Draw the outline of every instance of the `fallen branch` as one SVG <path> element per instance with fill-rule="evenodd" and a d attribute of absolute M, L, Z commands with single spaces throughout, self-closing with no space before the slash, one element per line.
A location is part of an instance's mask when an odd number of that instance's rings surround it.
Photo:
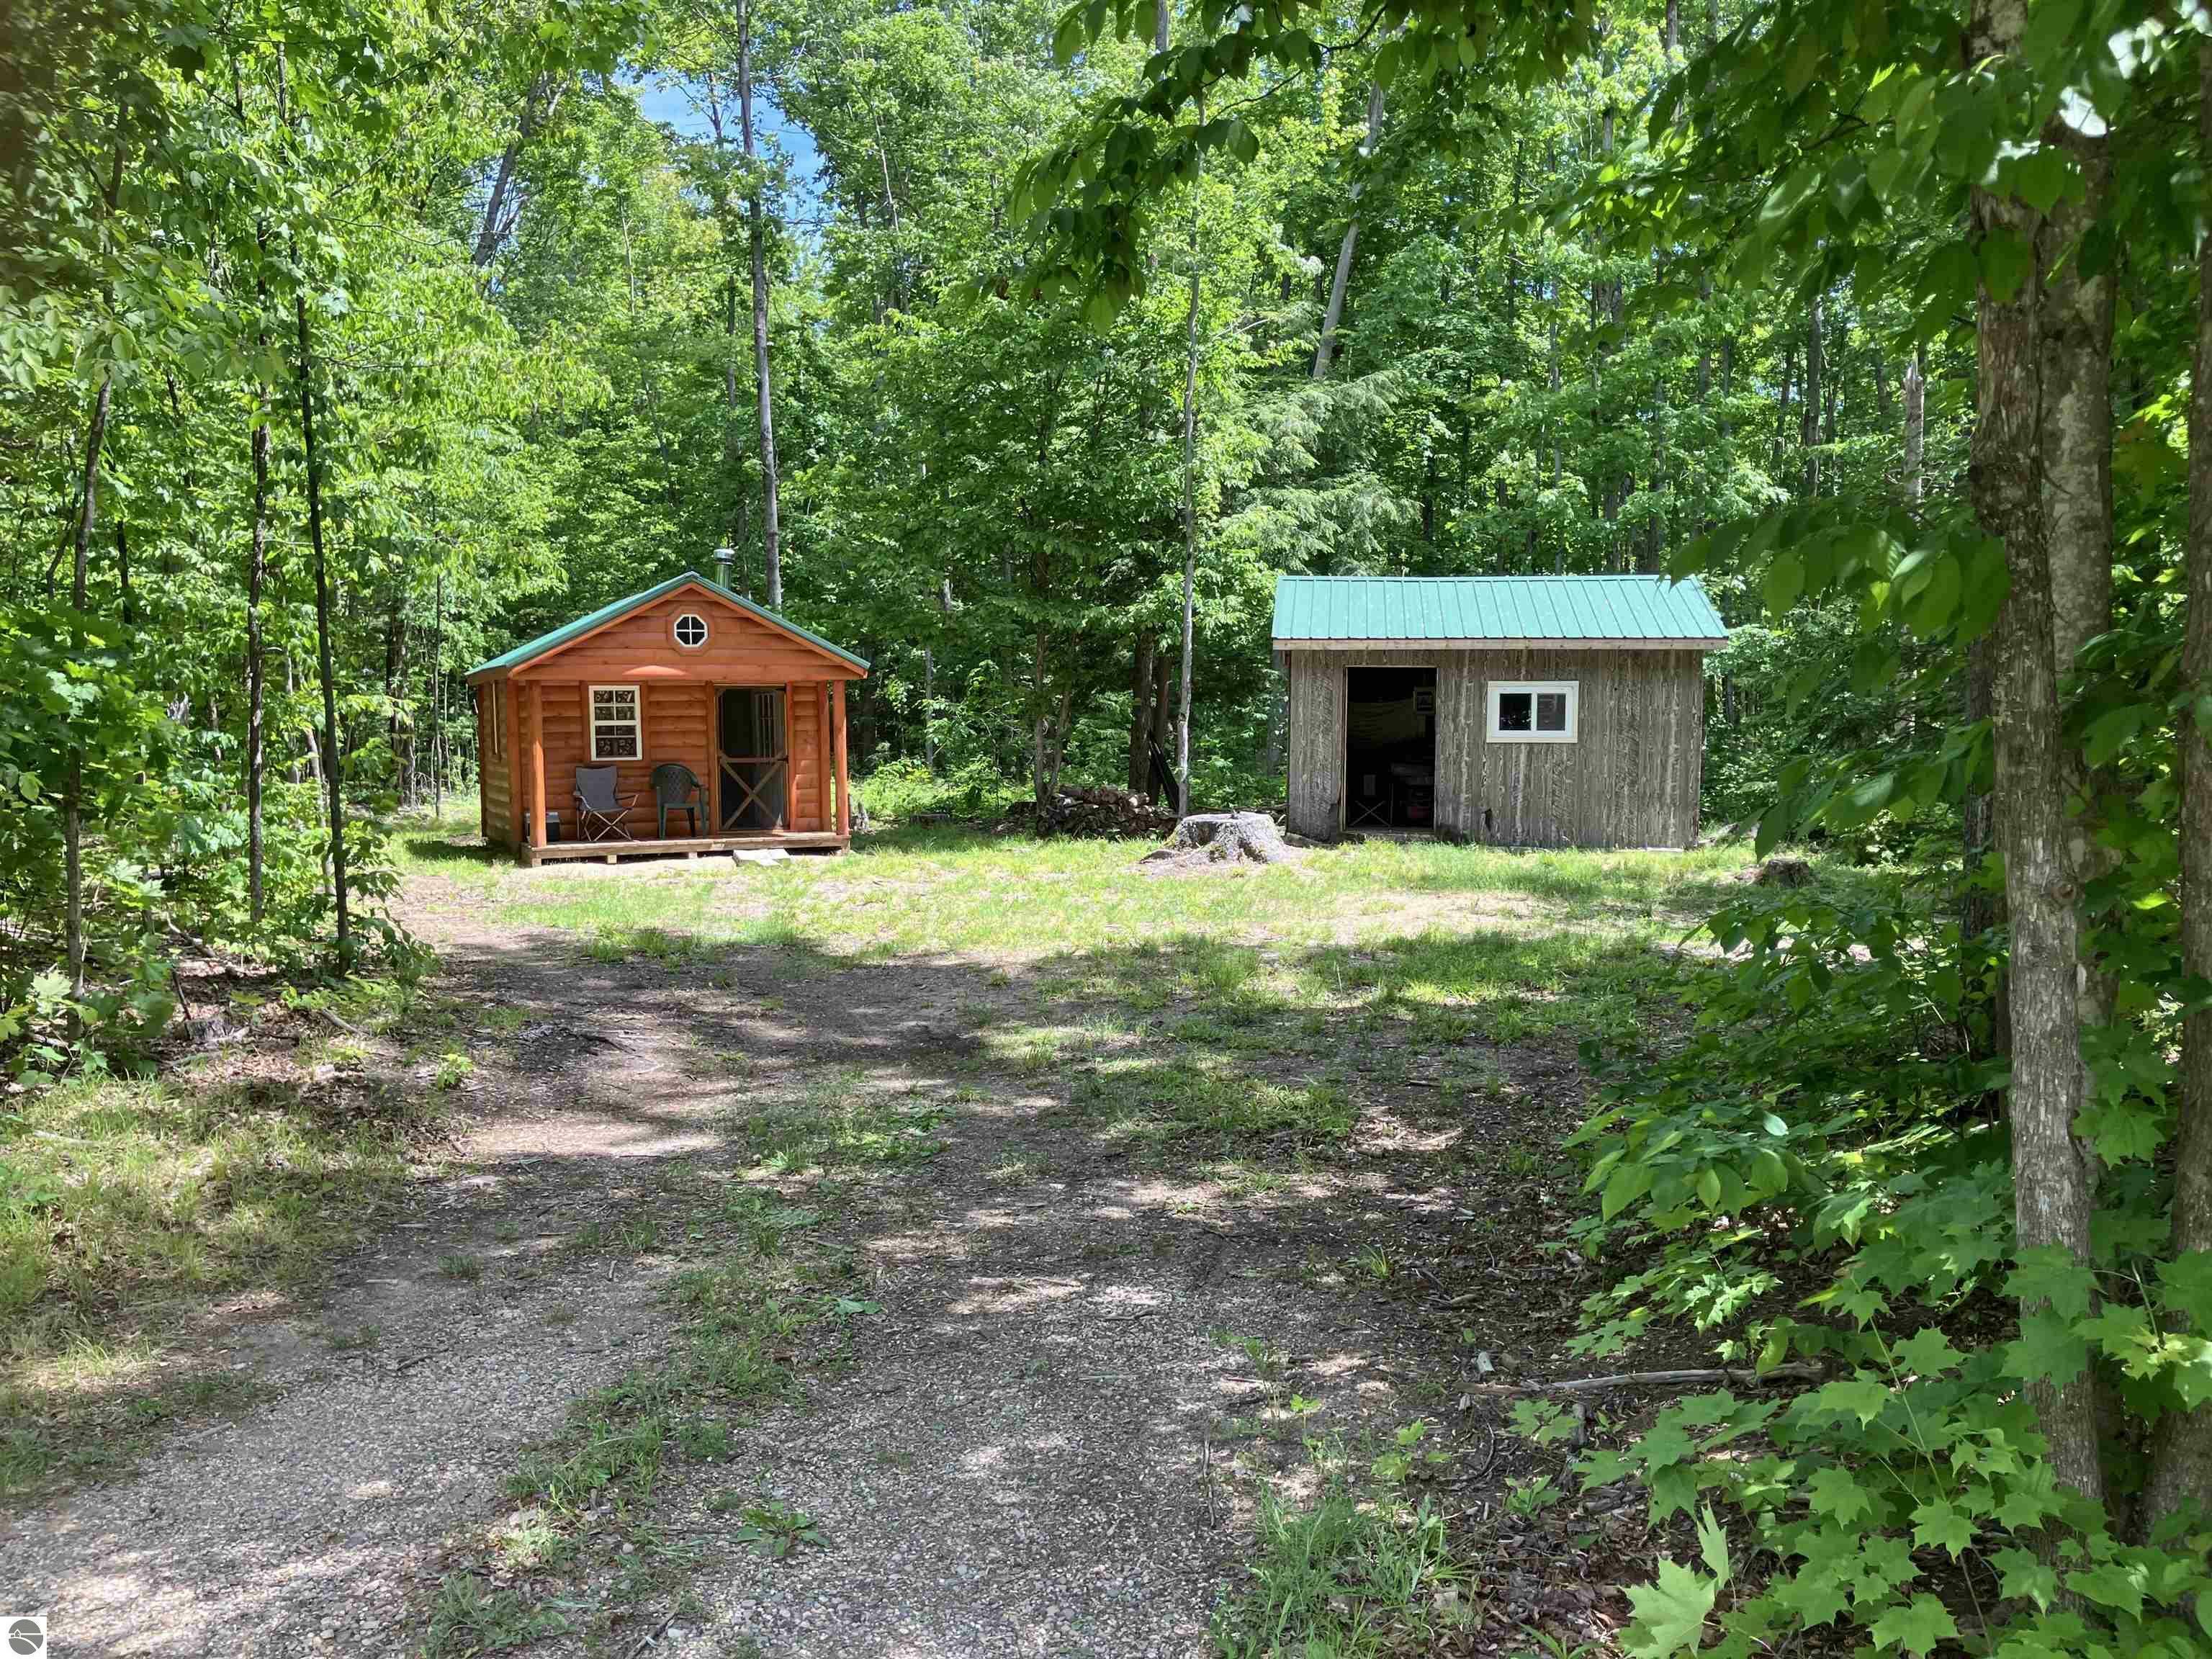
<path fill-rule="evenodd" d="M 1462 1392 L 1470 1395 L 1509 1396 L 1534 1394 L 1565 1394 L 1594 1392 L 1622 1388 L 1664 1387 L 1723 1382 L 1762 1387 L 1784 1382 L 1822 1380 L 1827 1374 L 1825 1368 L 1810 1363 L 1779 1365 L 1763 1373 L 1740 1368 L 1674 1369 L 1563 1379 L 1534 1379 L 1521 1382 L 1465 1384 Z"/>

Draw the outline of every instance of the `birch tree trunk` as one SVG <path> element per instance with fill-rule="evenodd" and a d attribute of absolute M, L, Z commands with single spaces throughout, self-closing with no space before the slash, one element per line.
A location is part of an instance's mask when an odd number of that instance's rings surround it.
<path fill-rule="evenodd" d="M 343 761 L 338 737 L 331 592 L 322 501 L 322 463 L 314 427 L 313 332 L 304 288 L 295 292 L 298 389 L 315 593 L 319 677 L 323 706 L 321 743 L 322 770 L 326 801 L 337 952 L 342 969 L 351 965 L 352 947 L 343 828 Z"/>
<path fill-rule="evenodd" d="M 1972 495 L 1981 529 L 2003 543 L 2009 586 L 1996 622 L 1994 691 L 1996 839 L 2004 860 L 2011 944 L 2008 999 L 2013 1065 L 2009 1101 L 2017 1242 L 2021 1251 L 2055 1249 L 2089 1264 L 2091 1203 L 2087 1164 L 2072 1132 L 2081 1098 L 2075 891 L 2065 854 L 2064 758 L 2053 651 L 2050 567 L 2040 484 L 2039 281 L 2033 270 L 2011 295 L 1999 295 L 1983 279 L 1978 297 L 1978 410 L 1972 442 Z M 2099 1503 L 2104 1497 L 2093 1376 L 2086 1368 L 2071 1377 L 2030 1383 L 2057 1481 Z M 2038 241 L 2039 216 L 2025 203 L 1977 187 L 1972 193 L 1969 237 L 1977 250 L 2001 238 L 2032 252 Z M 2025 0 L 1975 0 L 1972 52 L 1977 59 L 2016 52 L 2026 21 Z"/>
<path fill-rule="evenodd" d="M 1190 271 L 1186 324 L 1186 357 L 1182 404 L 1182 514 L 1185 541 L 1180 629 L 1180 690 L 1176 728 L 1176 781 L 1178 817 L 1189 816 L 1189 727 L 1193 691 L 1193 656 L 1195 567 L 1199 544 L 1195 506 L 1195 447 L 1202 268 L 1199 244 L 1203 177 L 1202 164 L 1194 181 L 1189 233 Z M 1370 100 L 1370 129 L 1379 118 L 1379 89 Z M 1200 121 L 1204 119 L 1202 98 L 1198 109 Z M 1317 360 L 1316 374 L 1324 368 Z"/>
<path fill-rule="evenodd" d="M 750 168 L 756 158 L 750 55 L 750 10 L 749 0 L 738 0 L 738 78 L 742 150 L 748 165 L 747 207 L 752 322 L 763 500 L 763 532 L 766 605 L 774 611 L 782 605 L 782 574 L 779 518 L 780 485 L 774 429 L 768 319 L 768 290 L 764 250 L 764 210 L 759 185 Z"/>
<path fill-rule="evenodd" d="M 2180 847 L 2182 881 L 2181 939 L 2184 972 L 2193 976 L 2212 974 L 2212 738 L 2195 712 L 2212 687 L 2212 239 L 2200 246 L 2198 309 L 2190 416 L 2190 517 L 2185 557 L 2187 608 L 2182 670 L 2188 693 L 2178 733 L 2183 793 Z M 2212 1008 L 2197 1006 L 2185 1018 L 2179 1082 L 2179 1116 L 2175 1146 L 2175 1190 L 2171 1224 L 2173 1254 L 2212 1250 Z M 2212 1508 L 2212 1403 L 2162 1418 L 2155 1428 L 2142 1503 L 2147 1529 L 2191 1503 Z M 2201 155 L 2212 159 L 2212 43 L 2200 44 L 2199 137 Z"/>
<path fill-rule="evenodd" d="M 1313 380 L 1326 379 L 1333 362 L 1359 228 L 1358 202 L 1364 189 L 1364 180 L 1355 179 L 1348 190 L 1352 212 L 1340 245 L 1312 371 Z M 1367 112 L 1367 134 L 1359 153 L 1362 160 L 1372 155 L 1379 142 L 1384 109 L 1382 88 L 1377 83 L 1370 85 Z"/>
<path fill-rule="evenodd" d="M 1917 509 L 1923 499 L 1925 421 L 1925 353 L 1923 348 L 1917 349 L 1905 372 L 1903 396 L 1903 440 L 1902 490 L 1907 506 Z"/>
<path fill-rule="evenodd" d="M 1804 495 L 1808 499 L 1817 498 L 1820 491 L 1820 464 L 1819 453 L 1823 389 L 1824 346 L 1823 337 L 1824 309 L 1820 295 L 1815 294 L 1808 308 L 1804 377 L 1800 414 L 1800 441 L 1802 458 Z"/>

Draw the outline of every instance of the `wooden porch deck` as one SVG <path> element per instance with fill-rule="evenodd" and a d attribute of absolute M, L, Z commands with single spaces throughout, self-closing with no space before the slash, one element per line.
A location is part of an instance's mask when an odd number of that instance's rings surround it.
<path fill-rule="evenodd" d="M 593 842 L 564 842 L 537 847 L 526 844 L 520 850 L 522 862 L 528 866 L 553 861 L 598 860 L 611 864 L 623 859 L 677 855 L 694 859 L 702 854 L 777 849 L 790 851 L 846 851 L 850 839 L 834 831 L 797 831 L 793 832 L 755 832 L 691 837 L 647 838 Z"/>

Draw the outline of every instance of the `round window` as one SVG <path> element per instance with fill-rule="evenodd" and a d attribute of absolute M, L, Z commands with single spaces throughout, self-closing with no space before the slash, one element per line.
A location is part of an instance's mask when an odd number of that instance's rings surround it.
<path fill-rule="evenodd" d="M 673 626 L 674 638 L 679 645 L 688 648 L 696 648 L 703 645 L 708 637 L 708 629 L 704 618 L 696 613 L 684 612 L 676 617 Z"/>

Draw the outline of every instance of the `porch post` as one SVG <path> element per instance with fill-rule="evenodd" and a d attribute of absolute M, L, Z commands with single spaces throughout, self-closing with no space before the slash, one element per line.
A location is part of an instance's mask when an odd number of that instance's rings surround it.
<path fill-rule="evenodd" d="M 708 823 L 706 835 L 720 836 L 723 821 L 720 816 L 722 771 L 720 684 L 709 684 L 708 688 L 708 746 L 709 775 L 708 781 Z"/>
<path fill-rule="evenodd" d="M 798 803 L 796 775 L 795 713 L 796 685 L 787 682 L 784 687 L 786 724 L 784 744 L 786 771 L 785 807 L 782 828 L 787 834 L 795 830 Z"/>
<path fill-rule="evenodd" d="M 546 844 L 546 794 L 543 734 L 543 684 L 535 679 L 528 683 L 531 786 L 528 826 L 530 844 L 534 849 L 542 849 Z"/>
<path fill-rule="evenodd" d="M 832 682 L 833 727 L 837 808 L 837 834 L 849 841 L 851 830 L 848 765 L 846 701 L 846 682 L 841 679 Z"/>

